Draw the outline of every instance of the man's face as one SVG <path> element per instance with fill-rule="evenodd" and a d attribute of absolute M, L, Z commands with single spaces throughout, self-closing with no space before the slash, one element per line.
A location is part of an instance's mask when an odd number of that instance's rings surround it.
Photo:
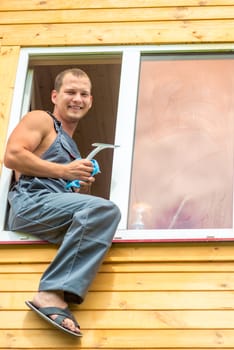
<path fill-rule="evenodd" d="M 89 79 L 87 77 L 83 76 L 78 77 L 73 75 L 72 73 L 68 73 L 64 76 L 62 85 L 59 91 L 53 90 L 52 92 L 51 99 L 55 106 L 55 110 L 54 111 L 58 119 L 68 122 L 78 122 L 88 111 L 91 108 L 92 104 L 91 87 Z"/>

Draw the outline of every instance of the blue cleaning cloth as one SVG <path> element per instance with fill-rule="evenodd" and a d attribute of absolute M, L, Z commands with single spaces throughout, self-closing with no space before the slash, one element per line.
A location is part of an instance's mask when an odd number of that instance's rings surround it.
<path fill-rule="evenodd" d="M 95 159 L 91 159 L 91 161 L 93 165 L 93 171 L 91 175 L 92 176 L 97 175 L 95 174 L 100 173 L 100 168 L 98 163 Z M 66 189 L 68 189 L 72 187 L 80 188 L 81 187 L 80 185 L 80 181 L 78 180 L 74 180 L 69 182 L 66 184 Z"/>

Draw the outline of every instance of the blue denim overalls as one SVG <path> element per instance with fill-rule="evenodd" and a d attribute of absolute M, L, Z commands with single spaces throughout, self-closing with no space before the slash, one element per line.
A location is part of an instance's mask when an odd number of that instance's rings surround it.
<path fill-rule="evenodd" d="M 92 281 L 95 276 L 102 261 L 112 242 L 113 237 L 120 219 L 120 211 L 114 203 L 108 200 L 90 195 L 75 193 L 70 189 L 66 189 L 66 180 L 60 179 L 21 176 L 18 182 L 11 189 L 8 196 L 10 205 L 8 224 L 8 230 L 29 233 L 49 242 L 60 245 L 56 256 L 42 276 L 39 287 L 39 291 L 64 291 L 64 295 L 67 302 L 81 303 L 85 296 Z M 52 114 L 48 112 L 54 120 L 54 125 L 57 135 L 55 141 L 43 155 L 42 159 L 58 163 L 67 163 L 81 156 L 75 142 L 63 129 L 61 124 Z"/>

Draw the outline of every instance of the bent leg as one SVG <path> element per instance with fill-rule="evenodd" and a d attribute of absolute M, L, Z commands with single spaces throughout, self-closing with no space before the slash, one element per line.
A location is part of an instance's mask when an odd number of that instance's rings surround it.
<path fill-rule="evenodd" d="M 67 300 L 80 303 L 83 300 L 91 283 L 96 275 L 98 269 L 111 245 L 113 237 L 120 219 L 120 213 L 118 208 L 110 201 L 100 198 L 86 195 L 89 199 L 83 207 L 74 213 L 71 224 L 67 231 L 56 256 L 42 277 L 40 285 L 40 290 L 54 290 L 56 285 L 57 288 L 66 292 Z"/>
<path fill-rule="evenodd" d="M 93 196 L 74 193 L 50 193 L 43 196 L 31 196 L 22 201 L 23 205 L 19 213 L 13 217 L 11 221 L 12 229 L 31 233 L 50 242 L 59 244 L 60 246 L 56 256 L 41 278 L 40 286 L 40 290 L 47 291 L 64 291 L 67 299 L 77 302 L 82 301 L 104 257 L 110 246 L 118 224 L 120 219 L 120 213 L 118 208 L 115 204 L 108 200 Z"/>

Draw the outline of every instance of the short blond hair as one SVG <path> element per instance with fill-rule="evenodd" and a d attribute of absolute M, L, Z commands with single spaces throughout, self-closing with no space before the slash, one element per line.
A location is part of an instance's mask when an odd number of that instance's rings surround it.
<path fill-rule="evenodd" d="M 90 84 L 90 87 L 92 87 L 91 81 L 87 73 L 81 69 L 77 68 L 70 68 L 61 72 L 56 76 L 54 84 L 54 88 L 58 93 L 63 83 L 64 76 L 70 73 L 77 77 L 85 77 L 89 80 Z"/>

